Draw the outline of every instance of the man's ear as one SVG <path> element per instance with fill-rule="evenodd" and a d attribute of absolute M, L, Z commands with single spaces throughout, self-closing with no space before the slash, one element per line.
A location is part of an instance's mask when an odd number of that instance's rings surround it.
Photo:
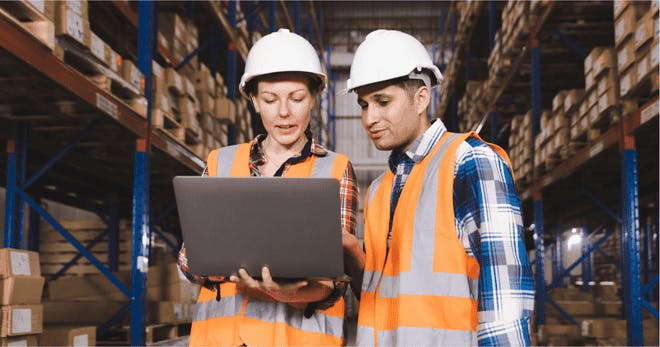
<path fill-rule="evenodd" d="M 414 101 L 417 113 L 420 114 L 426 115 L 427 109 L 429 107 L 431 96 L 430 90 L 427 86 L 422 86 L 416 92 L 414 97 Z"/>

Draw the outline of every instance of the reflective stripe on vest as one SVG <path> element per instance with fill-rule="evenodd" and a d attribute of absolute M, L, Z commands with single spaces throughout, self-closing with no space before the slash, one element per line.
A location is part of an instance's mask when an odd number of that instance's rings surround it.
<path fill-rule="evenodd" d="M 341 345 L 343 341 L 343 332 L 344 302 L 342 297 L 333 307 L 323 310 L 318 310 L 309 318 L 304 318 L 303 312 L 286 304 L 272 301 L 264 301 L 237 292 L 234 283 L 226 283 L 221 286 L 222 299 L 218 303 L 215 299 L 215 293 L 202 287 L 194 315 L 190 341 L 190 345 L 240 345 L 244 343 L 248 345 Z M 207 162 L 209 175 L 223 177 L 244 177 L 250 175 L 249 162 L 251 143 L 225 147 L 210 152 Z M 342 178 L 348 163 L 348 157 L 328 151 L 326 156 L 311 156 L 302 162 L 290 166 L 283 176 L 290 177 L 335 177 L 338 181 Z"/>
<path fill-rule="evenodd" d="M 453 173 L 456 148 L 471 134 L 456 134 L 446 133 L 425 159 L 413 167 L 396 208 L 392 225 L 391 247 L 385 260 L 385 252 L 377 247 L 385 247 L 387 230 L 389 223 L 389 201 L 392 189 L 393 174 L 389 171 L 374 181 L 369 189 L 365 211 L 365 245 L 367 252 L 358 325 L 357 345 L 457 345 L 476 344 L 478 267 L 476 259 L 468 257 L 458 239 L 453 218 Z"/>

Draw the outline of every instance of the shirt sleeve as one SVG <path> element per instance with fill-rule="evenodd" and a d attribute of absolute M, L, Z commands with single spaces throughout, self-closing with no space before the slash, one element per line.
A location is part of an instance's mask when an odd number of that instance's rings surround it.
<path fill-rule="evenodd" d="M 357 180 L 351 163 L 348 162 L 347 167 L 340 182 L 341 217 L 342 221 L 341 222 L 342 230 L 355 235 L 357 228 L 357 215 L 359 194 Z"/>
<path fill-rule="evenodd" d="M 355 235 L 357 226 L 357 210 L 359 195 L 357 182 L 354 171 L 350 162 L 348 162 L 347 167 L 340 182 L 341 217 L 341 222 L 342 230 Z M 342 297 L 347 287 L 346 282 L 336 282 L 333 292 L 325 299 L 316 303 L 318 309 L 326 309 L 332 307 L 339 298 Z"/>
<path fill-rule="evenodd" d="M 508 164 L 487 145 L 478 139 L 471 138 L 462 144 L 457 154 L 457 164 L 454 182 L 454 196 L 457 230 L 466 252 L 477 259 L 480 265 L 480 273 L 478 285 L 478 309 L 479 323 L 477 329 L 477 339 L 480 346 L 498 345 L 517 346 L 530 344 L 529 331 L 534 304 L 534 283 L 524 243 L 521 205 Z"/>
<path fill-rule="evenodd" d="M 192 282 L 203 286 L 209 289 L 214 290 L 213 286 L 215 285 L 214 283 L 207 281 L 207 277 L 191 273 L 187 264 L 187 260 L 185 244 L 183 244 L 181 249 L 179 252 L 177 262 L 180 269 L 187 279 Z"/>

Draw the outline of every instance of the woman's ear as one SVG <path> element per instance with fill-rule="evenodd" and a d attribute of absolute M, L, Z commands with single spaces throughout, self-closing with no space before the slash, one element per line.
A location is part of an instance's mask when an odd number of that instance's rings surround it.
<path fill-rule="evenodd" d="M 414 97 L 414 100 L 417 113 L 426 115 L 427 109 L 430 103 L 431 96 L 430 89 L 425 86 L 421 86 L 417 91 Z"/>

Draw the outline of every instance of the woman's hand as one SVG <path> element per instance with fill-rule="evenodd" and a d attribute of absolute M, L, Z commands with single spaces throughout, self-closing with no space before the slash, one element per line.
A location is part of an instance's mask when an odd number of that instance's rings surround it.
<path fill-rule="evenodd" d="M 306 280 L 289 283 L 279 283 L 273 280 L 268 267 L 264 266 L 262 269 L 262 281 L 257 280 L 250 276 L 245 269 L 241 268 L 238 272 L 238 276 L 234 275 L 230 276 L 230 281 L 246 287 L 251 290 L 261 292 L 276 301 L 290 303 L 302 303 L 320 301 L 329 295 L 333 287 L 332 281 L 310 281 Z"/>

